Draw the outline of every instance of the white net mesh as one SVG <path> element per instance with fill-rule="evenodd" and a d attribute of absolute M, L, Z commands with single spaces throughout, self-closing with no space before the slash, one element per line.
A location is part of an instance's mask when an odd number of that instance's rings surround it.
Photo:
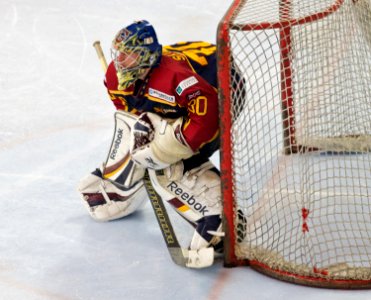
<path fill-rule="evenodd" d="M 326 278 L 371 280 L 371 30 L 371 0 L 246 0 L 235 13 L 229 34 L 232 59 L 239 69 L 238 76 L 232 74 L 232 127 L 230 131 L 232 139 L 232 167 L 236 208 L 243 211 L 248 221 L 244 240 L 236 245 L 237 258 L 259 261 L 271 268 L 306 276 L 316 276 Z"/>

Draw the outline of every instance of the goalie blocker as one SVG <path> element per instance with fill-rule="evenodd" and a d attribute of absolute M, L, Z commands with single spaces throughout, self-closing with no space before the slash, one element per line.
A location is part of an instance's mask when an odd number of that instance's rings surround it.
<path fill-rule="evenodd" d="M 146 120 L 147 130 L 143 126 L 143 120 L 134 115 L 119 110 L 115 115 L 115 132 L 107 160 L 102 169 L 94 172 L 81 180 L 78 189 L 91 216 L 98 221 L 108 221 L 124 217 L 130 214 L 140 207 L 147 198 L 143 183 L 145 167 L 135 162 L 132 157 L 133 149 L 150 149 L 150 145 L 156 144 L 159 136 L 164 140 L 160 132 L 172 130 L 179 120 L 168 122 L 164 119 L 151 117 L 150 121 Z M 208 159 L 197 154 L 187 159 L 170 164 L 175 158 L 169 157 L 170 161 L 164 162 L 170 166 L 163 169 L 150 171 L 152 185 L 163 201 L 167 201 L 176 211 L 183 218 L 194 225 L 195 231 L 189 248 L 192 252 L 187 252 L 197 264 L 187 263 L 188 267 L 204 267 L 213 262 L 208 258 L 206 265 L 199 261 L 199 257 L 195 257 L 200 249 L 215 247 L 222 251 L 221 213 L 222 209 L 221 202 L 220 179 L 218 171 Z M 140 136 L 139 130 L 144 128 L 145 137 L 140 144 L 135 145 L 135 134 Z M 177 149 L 182 153 L 190 156 L 182 146 Z M 155 161 L 159 158 L 155 157 L 143 161 Z M 146 157 L 152 153 L 147 151 Z M 157 124 L 151 124 L 154 119 Z"/>

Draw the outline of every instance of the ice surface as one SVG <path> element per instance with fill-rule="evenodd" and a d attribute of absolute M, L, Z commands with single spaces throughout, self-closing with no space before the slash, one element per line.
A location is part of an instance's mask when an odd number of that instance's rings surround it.
<path fill-rule="evenodd" d="M 195 1 L 145 0 L 64 0 L 58 1 L 36 0 L 2 0 L 0 4 L 0 262 L 0 300 L 72 300 L 160 299 L 303 299 L 371 299 L 371 291 L 330 291 L 296 286 L 265 277 L 247 268 L 224 269 L 220 262 L 208 269 L 200 270 L 184 269 L 173 264 L 168 254 L 149 204 L 131 217 L 108 223 L 96 223 L 88 216 L 79 199 L 76 188 L 79 179 L 99 165 L 104 159 L 109 146 L 113 128 L 113 105 L 109 102 L 102 83 L 103 75 L 91 43 L 99 39 L 107 56 L 112 37 L 121 27 L 134 20 L 147 19 L 153 23 L 163 44 L 186 40 L 206 40 L 214 42 L 217 23 L 229 5 L 229 1 L 221 0 Z M 186 228 L 181 235 L 186 235 Z"/>

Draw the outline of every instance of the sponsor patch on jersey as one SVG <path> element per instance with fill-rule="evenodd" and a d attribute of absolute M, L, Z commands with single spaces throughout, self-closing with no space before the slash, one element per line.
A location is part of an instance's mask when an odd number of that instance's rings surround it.
<path fill-rule="evenodd" d="M 183 91 L 199 82 L 198 81 L 195 76 L 192 76 L 180 82 L 178 86 L 176 88 L 176 93 L 180 96 L 183 92 Z"/>
<path fill-rule="evenodd" d="M 148 91 L 150 96 L 163 100 L 164 100 L 171 103 L 175 103 L 175 96 L 172 96 L 160 91 L 156 90 L 150 87 Z"/>

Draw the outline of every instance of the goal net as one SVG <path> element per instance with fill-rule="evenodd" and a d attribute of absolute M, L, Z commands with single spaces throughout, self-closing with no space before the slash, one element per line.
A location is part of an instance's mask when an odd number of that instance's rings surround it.
<path fill-rule="evenodd" d="M 221 123 L 221 166 L 224 209 L 224 225 L 226 233 L 225 265 L 248 264 L 262 272 L 281 279 L 309 285 L 343 288 L 371 288 L 371 0 L 235 0 L 218 26 L 218 48 L 219 92 Z M 241 222 L 241 213 L 245 216 L 247 222 Z"/>

